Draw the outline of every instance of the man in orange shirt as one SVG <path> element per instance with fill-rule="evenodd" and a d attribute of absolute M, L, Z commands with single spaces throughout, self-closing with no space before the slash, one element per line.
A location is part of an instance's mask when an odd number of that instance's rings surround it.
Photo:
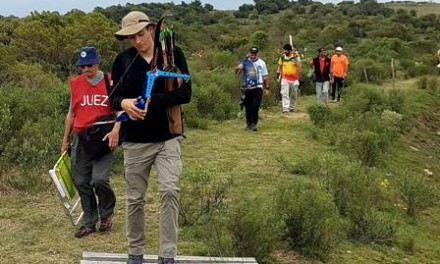
<path fill-rule="evenodd" d="M 335 54 L 331 57 L 331 65 L 330 69 L 332 78 L 331 81 L 333 83 L 332 88 L 332 92 L 331 94 L 333 102 L 339 102 L 341 97 L 342 89 L 343 91 L 345 79 L 348 73 L 349 60 L 342 52 L 343 50 L 341 46 L 337 46 L 335 50 Z"/>

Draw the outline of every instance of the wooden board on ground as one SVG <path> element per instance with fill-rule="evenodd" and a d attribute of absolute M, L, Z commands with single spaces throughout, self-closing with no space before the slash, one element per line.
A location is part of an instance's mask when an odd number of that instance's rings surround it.
<path fill-rule="evenodd" d="M 175 259 L 175 263 L 184 264 L 209 264 L 213 263 L 232 264 L 258 264 L 254 258 L 246 257 L 247 258 L 237 257 L 232 258 L 230 257 L 213 257 L 191 256 L 177 256 Z M 80 263 L 83 264 L 125 264 L 127 260 L 127 254 L 109 253 L 87 252 L 83 252 L 83 258 Z M 144 255 L 144 259 L 143 263 L 157 263 L 158 255 Z"/>

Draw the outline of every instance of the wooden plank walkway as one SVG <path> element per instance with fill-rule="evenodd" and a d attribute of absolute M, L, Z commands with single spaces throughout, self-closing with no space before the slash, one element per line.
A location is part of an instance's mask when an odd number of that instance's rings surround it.
<path fill-rule="evenodd" d="M 258 264 L 254 258 L 230 257 L 212 257 L 190 256 L 177 256 L 175 259 L 175 263 L 184 264 L 209 264 L 213 263 L 232 264 Z M 111 253 L 87 252 L 83 252 L 83 258 L 80 263 L 83 264 L 126 264 L 127 258 L 127 254 Z M 144 255 L 144 259 L 143 263 L 157 263 L 158 255 Z"/>

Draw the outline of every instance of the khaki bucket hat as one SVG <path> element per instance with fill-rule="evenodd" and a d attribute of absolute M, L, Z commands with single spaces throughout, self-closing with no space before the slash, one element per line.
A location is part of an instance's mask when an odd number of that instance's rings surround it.
<path fill-rule="evenodd" d="M 121 28 L 121 29 L 114 34 L 117 39 L 119 40 L 123 40 L 127 38 L 129 36 L 134 35 L 141 31 L 144 28 L 151 24 L 155 25 L 156 23 L 150 21 L 148 16 L 142 12 L 137 11 L 133 11 L 129 13 L 122 19 Z"/>

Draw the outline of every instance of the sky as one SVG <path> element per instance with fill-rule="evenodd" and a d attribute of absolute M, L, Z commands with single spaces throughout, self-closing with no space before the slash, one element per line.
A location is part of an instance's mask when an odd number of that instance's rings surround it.
<path fill-rule="evenodd" d="M 126 1 L 108 0 L 29 0 L 2 0 L 0 4 L 0 15 L 6 17 L 12 15 L 22 17 L 29 15 L 33 11 L 57 11 L 63 14 L 73 9 L 78 9 L 87 12 L 91 12 L 95 7 L 99 6 L 104 8 L 113 5 L 119 4 L 124 5 L 127 3 L 135 4 L 156 2 L 154 3 L 166 3 L 173 2 L 176 4 L 180 4 L 183 0 L 155 0 L 151 1 L 147 0 L 130 0 Z M 254 4 L 254 0 L 201 0 L 203 5 L 207 3 L 213 5 L 215 9 L 222 10 L 238 10 L 238 7 L 244 4 Z M 193 2 L 190 0 L 183 1 L 187 3 Z"/>
<path fill-rule="evenodd" d="M 2 0 L 0 4 L 0 15 L 6 17 L 12 15 L 20 17 L 24 17 L 28 15 L 33 11 L 57 11 L 62 14 L 64 14 L 74 9 L 78 9 L 87 12 L 91 12 L 95 7 L 99 6 L 104 8 L 113 5 L 117 5 L 119 4 L 124 5 L 127 3 L 135 4 L 156 2 L 165 3 L 173 2 L 179 5 L 182 1 L 188 3 L 192 2 L 192 0 L 126 0 L 122 1 L 114 0 Z M 238 7 L 244 4 L 254 4 L 254 0 L 201 0 L 202 4 L 208 3 L 214 6 L 215 9 L 220 10 L 238 10 Z M 343 1 L 341 0 L 321 0 L 321 2 L 333 2 L 335 3 Z M 432 1 L 430 0 L 412 0 L 413 2 L 428 1 Z M 380 0 L 377 2 L 387 2 L 392 0 Z M 440 0 L 433 0 L 432 2 L 438 3 Z"/>

